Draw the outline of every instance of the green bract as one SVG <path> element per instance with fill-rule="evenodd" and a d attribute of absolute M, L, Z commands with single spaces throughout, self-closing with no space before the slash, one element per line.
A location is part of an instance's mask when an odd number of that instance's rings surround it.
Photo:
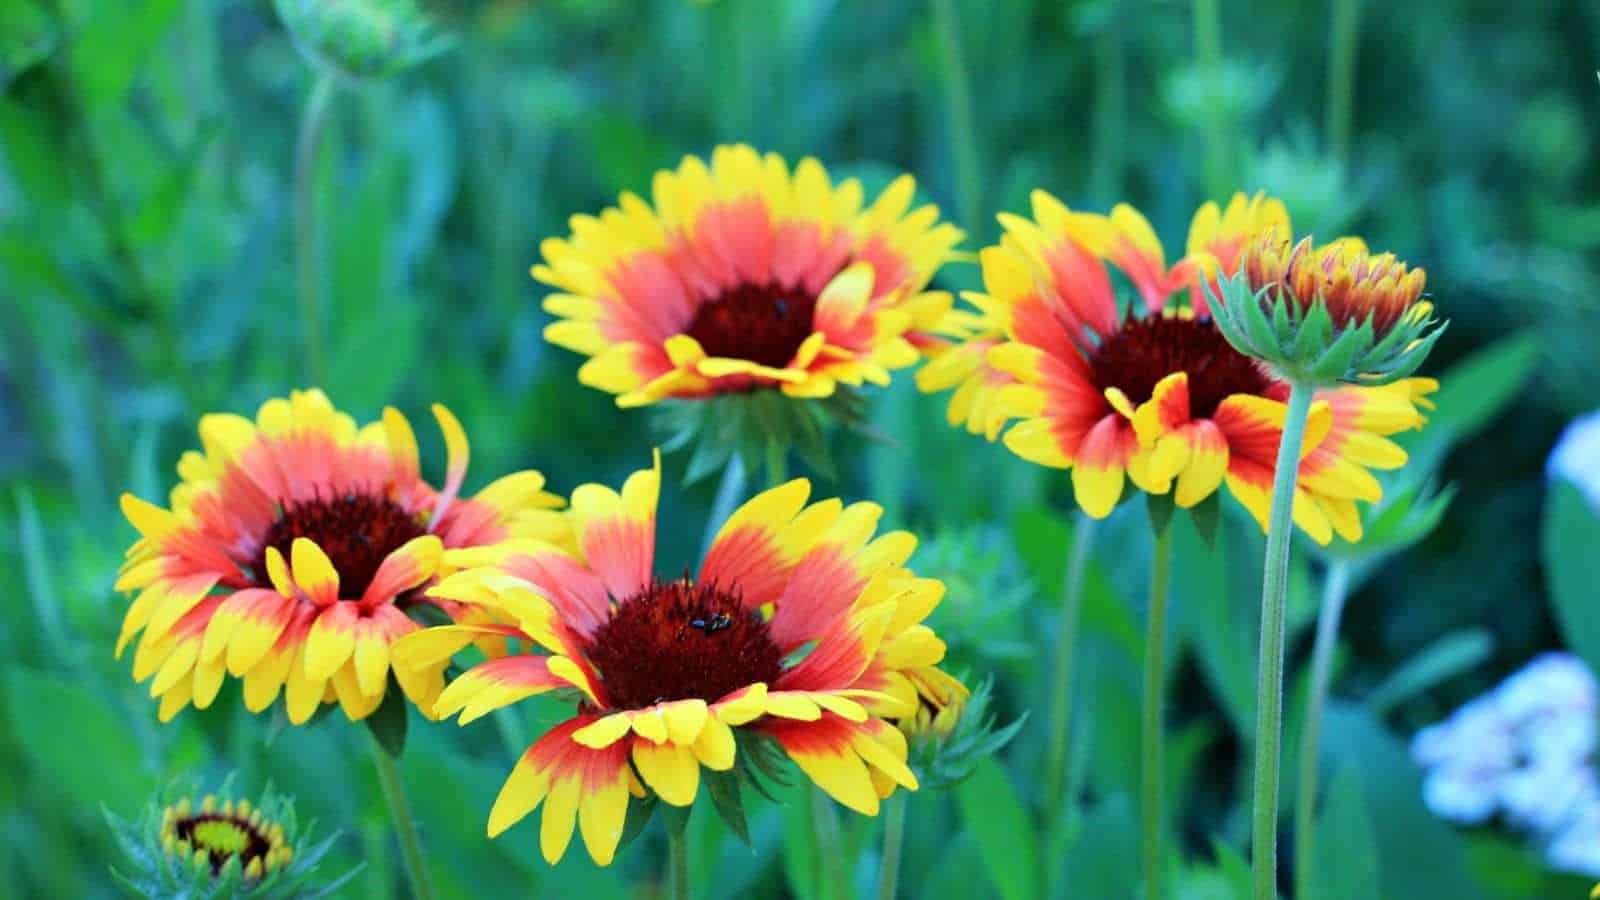
<path fill-rule="evenodd" d="M 1408 310 L 1383 334 L 1376 333 L 1371 317 L 1338 330 L 1321 295 L 1306 305 L 1287 291 L 1269 285 L 1255 292 L 1242 270 L 1230 278 L 1218 281 L 1220 292 L 1208 286 L 1211 312 L 1218 328 L 1231 345 L 1240 352 L 1268 364 L 1285 380 L 1319 387 L 1345 382 L 1376 386 L 1391 383 L 1415 373 L 1448 323 L 1433 316 L 1430 305 L 1420 303 Z"/>

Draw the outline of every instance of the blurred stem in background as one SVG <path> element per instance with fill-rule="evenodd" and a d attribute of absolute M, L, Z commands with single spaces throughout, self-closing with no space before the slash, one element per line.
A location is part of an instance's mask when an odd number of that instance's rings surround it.
<path fill-rule="evenodd" d="M 1062 602 L 1055 653 L 1056 664 L 1052 686 L 1053 691 L 1050 709 L 1050 736 L 1048 741 L 1044 783 L 1045 822 L 1050 825 L 1056 822 L 1068 799 L 1061 796 L 1067 758 L 1074 655 L 1078 641 L 1079 623 L 1084 576 L 1093 540 L 1094 520 L 1080 513 L 1075 521 L 1063 585 Z"/>
<path fill-rule="evenodd" d="M 700 554 L 702 561 L 706 556 L 718 531 L 731 515 L 744 496 L 745 484 L 745 470 L 741 454 L 736 452 L 730 455 L 717 490 L 703 536 Z"/>
<path fill-rule="evenodd" d="M 1126 65 L 1119 11 L 1114 2 L 1094 44 L 1096 74 L 1090 181 L 1090 193 L 1108 208 L 1121 198 L 1123 174 L 1126 115 Z"/>
<path fill-rule="evenodd" d="M 1213 91 L 1222 74 L 1222 57 L 1220 39 L 1220 18 L 1217 0 L 1193 0 L 1193 24 L 1196 59 L 1205 80 Z M 1205 143 L 1205 184 L 1209 197 L 1226 197 L 1230 188 L 1228 174 L 1230 170 L 1227 157 L 1227 127 L 1213 108 L 1208 115 Z"/>
<path fill-rule="evenodd" d="M 1294 831 L 1295 849 L 1296 897 L 1310 897 L 1315 878 L 1315 814 L 1318 792 L 1321 719 L 1330 683 L 1333 655 L 1338 636 L 1343 607 L 1351 585 L 1351 566 L 1346 560 L 1332 562 L 1326 574 L 1314 645 L 1310 686 L 1300 744 Z"/>
<path fill-rule="evenodd" d="M 898 791 L 886 801 L 885 833 L 878 894 L 880 900 L 895 900 L 897 892 L 898 872 L 904 836 L 908 799 L 907 791 Z"/>
<path fill-rule="evenodd" d="M 977 236 L 981 203 L 982 184 L 981 163 L 976 142 L 975 119 L 968 75 L 959 39 L 959 23 L 951 0 L 930 0 L 939 39 L 940 60 L 950 112 L 949 116 L 956 182 L 957 219 L 972 235 Z"/>
<path fill-rule="evenodd" d="M 1164 900 L 1163 876 L 1164 869 L 1162 785 L 1164 770 L 1163 740 L 1165 638 L 1171 562 L 1171 528 L 1169 523 L 1160 529 L 1152 552 L 1145 650 L 1141 740 L 1141 855 L 1145 900 Z"/>
<path fill-rule="evenodd" d="M 690 896 L 690 887 L 688 871 L 687 829 L 668 828 L 668 896 L 673 900 L 687 900 Z"/>
<path fill-rule="evenodd" d="M 1333 0 L 1329 44 L 1326 121 L 1325 126 L 1329 147 L 1335 162 L 1341 163 L 1346 160 L 1351 126 L 1356 51 L 1360 13 L 1360 0 Z"/>
<path fill-rule="evenodd" d="M 393 825 L 399 841 L 405 868 L 416 900 L 433 900 L 434 894 L 428 874 L 414 817 L 395 760 L 373 736 L 370 741 L 372 753 L 384 796 L 389 808 Z"/>
<path fill-rule="evenodd" d="M 1277 900 L 1277 820 L 1282 719 L 1286 597 L 1289 554 L 1293 535 L 1292 509 L 1301 450 L 1314 389 L 1310 384 L 1292 379 L 1275 472 L 1264 563 L 1258 672 L 1253 797 L 1252 857 L 1255 900 Z"/>
<path fill-rule="evenodd" d="M 303 376 L 309 386 L 322 384 L 325 377 L 322 325 L 323 309 L 320 296 L 321 274 L 318 266 L 315 186 L 316 166 L 329 111 L 337 87 L 334 73 L 320 68 L 304 108 L 295 150 L 294 192 L 295 202 L 295 250 L 304 359 Z"/>

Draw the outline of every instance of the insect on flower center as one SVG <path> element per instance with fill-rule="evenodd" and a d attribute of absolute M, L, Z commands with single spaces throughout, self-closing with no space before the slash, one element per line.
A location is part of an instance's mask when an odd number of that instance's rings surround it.
<path fill-rule="evenodd" d="M 709 356 L 743 359 L 774 368 L 783 368 L 791 362 L 800 346 L 813 330 L 813 315 L 816 297 L 801 287 L 785 287 L 773 282 L 762 285 L 742 283 L 699 305 L 685 332 L 697 341 Z"/>
<path fill-rule="evenodd" d="M 656 582 L 617 606 L 610 619 L 595 633 L 586 654 L 599 673 L 607 697 L 615 708 L 639 709 L 658 702 L 698 698 L 711 703 L 754 682 L 773 683 L 781 672 L 782 653 L 769 635 L 767 625 L 755 612 L 745 609 L 739 597 L 718 587 L 684 580 Z"/>
<path fill-rule="evenodd" d="M 265 859 L 273 844 L 262 830 L 248 821 L 220 813 L 201 813 L 197 815 L 178 818 L 172 825 L 172 833 L 175 838 L 196 850 L 207 853 L 213 872 L 219 872 L 231 857 L 239 857 L 241 867 L 248 867 L 252 860 Z"/>
<path fill-rule="evenodd" d="M 1099 389 L 1120 388 L 1135 406 L 1149 400 L 1158 382 L 1179 370 L 1188 374 L 1191 415 L 1195 418 L 1210 418 L 1224 399 L 1233 394 L 1264 394 L 1272 383 L 1254 362 L 1233 349 L 1209 318 L 1168 317 L 1159 315 L 1130 318 L 1089 355 L 1092 379 Z"/>
<path fill-rule="evenodd" d="M 299 537 L 310 538 L 326 553 L 340 577 L 340 594 L 346 597 L 359 597 L 365 590 L 386 557 L 408 541 L 427 533 L 422 521 L 387 498 L 362 494 L 349 494 L 329 499 L 318 498 L 283 507 L 278 518 L 267 531 L 252 568 L 259 584 L 268 586 L 265 563 L 266 547 L 274 547 L 289 560 L 292 542 Z"/>

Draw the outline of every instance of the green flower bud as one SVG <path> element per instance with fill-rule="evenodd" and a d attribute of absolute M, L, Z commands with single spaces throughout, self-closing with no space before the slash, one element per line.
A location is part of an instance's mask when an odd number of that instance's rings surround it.
<path fill-rule="evenodd" d="M 419 64 L 447 50 L 452 40 L 438 31 L 415 0 L 276 0 L 277 11 L 298 48 L 315 66 L 328 68 L 354 79 L 373 79 L 385 77 Z"/>

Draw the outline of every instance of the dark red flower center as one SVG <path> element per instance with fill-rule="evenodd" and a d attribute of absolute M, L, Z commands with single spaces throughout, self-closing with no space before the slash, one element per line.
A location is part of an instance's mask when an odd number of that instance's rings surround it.
<path fill-rule="evenodd" d="M 206 852 L 213 873 L 219 873 L 230 858 L 237 856 L 242 869 L 256 859 L 264 859 L 273 846 L 260 828 L 239 817 L 217 813 L 201 813 L 179 818 L 171 825 L 177 840 L 187 842 L 191 848 Z"/>
<path fill-rule="evenodd" d="M 614 708 L 639 709 L 658 702 L 697 698 L 712 702 L 757 681 L 771 685 L 781 673 L 782 653 L 769 635 L 766 623 L 754 612 L 744 609 L 739 597 L 715 586 L 680 580 L 653 583 L 638 594 L 622 602 L 594 636 L 585 652 L 600 676 L 605 694 Z"/>
<path fill-rule="evenodd" d="M 743 359 L 774 368 L 783 368 L 792 361 L 798 348 L 813 331 L 813 315 L 816 297 L 800 287 L 785 287 L 775 283 L 760 285 L 743 283 L 701 304 L 685 332 L 697 341 L 709 356 Z"/>
<path fill-rule="evenodd" d="M 1187 373 L 1192 418 L 1211 418 L 1222 400 L 1233 394 L 1264 394 L 1272 383 L 1255 362 L 1234 350 L 1207 316 L 1191 319 L 1155 315 L 1129 318 L 1090 354 L 1091 377 L 1099 389 L 1120 388 L 1135 406 L 1149 400 L 1158 381 L 1179 370 Z"/>
<path fill-rule="evenodd" d="M 287 562 L 291 557 L 291 545 L 296 538 L 305 537 L 314 541 L 327 555 L 340 577 L 340 594 L 344 597 L 361 597 L 386 557 L 408 541 L 427 533 L 423 522 L 385 497 L 363 494 L 350 494 L 329 500 L 320 498 L 284 506 L 266 534 L 250 568 L 260 586 L 270 587 L 265 566 L 266 547 L 276 547 Z"/>

